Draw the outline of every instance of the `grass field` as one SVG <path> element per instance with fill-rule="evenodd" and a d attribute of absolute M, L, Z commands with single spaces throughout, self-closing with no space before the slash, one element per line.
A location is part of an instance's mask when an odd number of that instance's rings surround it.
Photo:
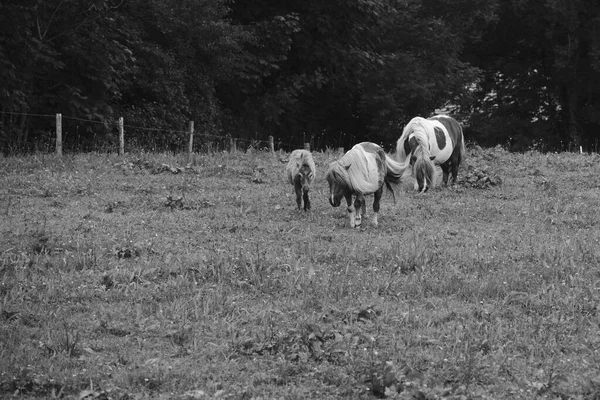
<path fill-rule="evenodd" d="M 67 155 L 61 159 L 46 155 L 0 159 L 0 398 L 174 399 L 371 398 L 386 396 L 393 399 L 600 399 L 600 155 L 511 153 L 498 149 L 471 151 L 458 186 L 418 195 L 410 190 L 397 190 L 397 204 L 385 193 L 377 228 L 367 219 L 360 230 L 349 229 L 345 209 L 329 207 L 324 170 L 340 154 L 314 153 L 319 175 L 311 193 L 312 212 L 297 212 L 292 187 L 284 179 L 285 153 L 249 153 L 198 155 L 189 169 L 184 155 L 130 154 L 123 158 L 104 154 Z M 481 176 L 490 176 L 495 185 L 482 184 Z"/>

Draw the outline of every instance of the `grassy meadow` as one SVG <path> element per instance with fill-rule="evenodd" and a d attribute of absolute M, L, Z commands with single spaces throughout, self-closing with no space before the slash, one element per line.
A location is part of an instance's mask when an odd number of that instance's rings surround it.
<path fill-rule="evenodd" d="M 287 154 L 266 152 L 199 154 L 187 169 L 187 155 L 138 153 L 120 157 L 108 154 L 65 155 L 62 159 L 47 155 L 0 158 L 0 398 L 139 399 L 317 399 L 386 397 L 392 399 L 600 399 L 600 155 L 526 153 L 516 155 L 499 149 L 471 149 L 455 188 L 438 188 L 420 196 L 408 185 L 397 190 L 397 203 L 385 192 L 377 228 L 365 220 L 361 229 L 349 229 L 345 207 L 334 209 L 327 203 L 328 189 L 323 177 L 328 164 L 341 155 L 334 152 L 314 153 L 319 176 L 311 191 L 312 211 L 297 212 L 292 186 L 283 179 Z"/>

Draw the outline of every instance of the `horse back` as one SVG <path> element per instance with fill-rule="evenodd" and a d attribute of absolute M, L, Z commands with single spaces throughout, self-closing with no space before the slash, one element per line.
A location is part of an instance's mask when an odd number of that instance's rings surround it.
<path fill-rule="evenodd" d="M 453 118 L 446 116 L 435 116 L 430 119 L 438 122 L 443 125 L 446 129 L 452 141 L 453 147 L 460 146 L 464 141 L 462 128 L 458 122 Z"/>
<path fill-rule="evenodd" d="M 377 165 L 378 170 L 381 170 L 385 164 L 385 160 L 386 156 L 384 150 L 378 145 L 374 143 L 370 142 L 363 142 L 358 144 L 363 148 L 365 152 L 374 155 Z"/>

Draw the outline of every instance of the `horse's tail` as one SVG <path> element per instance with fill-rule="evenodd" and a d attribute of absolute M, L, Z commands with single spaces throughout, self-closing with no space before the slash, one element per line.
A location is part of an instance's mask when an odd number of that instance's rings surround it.
<path fill-rule="evenodd" d="M 410 174 L 410 159 L 407 159 L 402 162 L 397 161 L 390 155 L 386 155 L 385 162 L 386 160 L 386 175 L 384 181 L 387 188 L 392 194 L 393 199 L 395 204 L 396 201 L 394 188 L 392 188 L 391 184 L 399 184 L 405 180 L 406 176 Z"/>
<path fill-rule="evenodd" d="M 386 173 L 386 177 L 389 182 L 395 184 L 401 183 L 409 170 L 410 162 L 408 158 L 402 162 L 395 160 L 391 155 L 387 155 L 385 160 L 387 169 Z"/>

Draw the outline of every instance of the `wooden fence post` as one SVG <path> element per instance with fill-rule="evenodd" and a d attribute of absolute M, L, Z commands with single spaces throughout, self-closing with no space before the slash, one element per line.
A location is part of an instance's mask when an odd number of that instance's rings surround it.
<path fill-rule="evenodd" d="M 122 156 L 124 155 L 124 118 L 120 117 L 118 121 L 119 137 L 119 155 Z"/>
<path fill-rule="evenodd" d="M 237 139 L 235 138 L 231 138 L 230 145 L 230 152 L 236 152 L 237 150 Z"/>
<path fill-rule="evenodd" d="M 56 117 L 56 153 L 58 156 L 62 156 L 62 114 L 57 112 Z"/>
<path fill-rule="evenodd" d="M 274 140 L 273 136 L 269 136 L 268 139 L 269 146 L 269 150 L 272 154 L 274 151 Z"/>
<path fill-rule="evenodd" d="M 310 143 L 304 143 L 304 149 L 309 151 L 311 150 L 310 145 Z"/>
<path fill-rule="evenodd" d="M 192 166 L 193 160 L 193 150 L 194 130 L 194 121 L 189 121 L 189 126 L 188 124 L 189 132 L 189 136 L 188 157 L 188 164 Z"/>

